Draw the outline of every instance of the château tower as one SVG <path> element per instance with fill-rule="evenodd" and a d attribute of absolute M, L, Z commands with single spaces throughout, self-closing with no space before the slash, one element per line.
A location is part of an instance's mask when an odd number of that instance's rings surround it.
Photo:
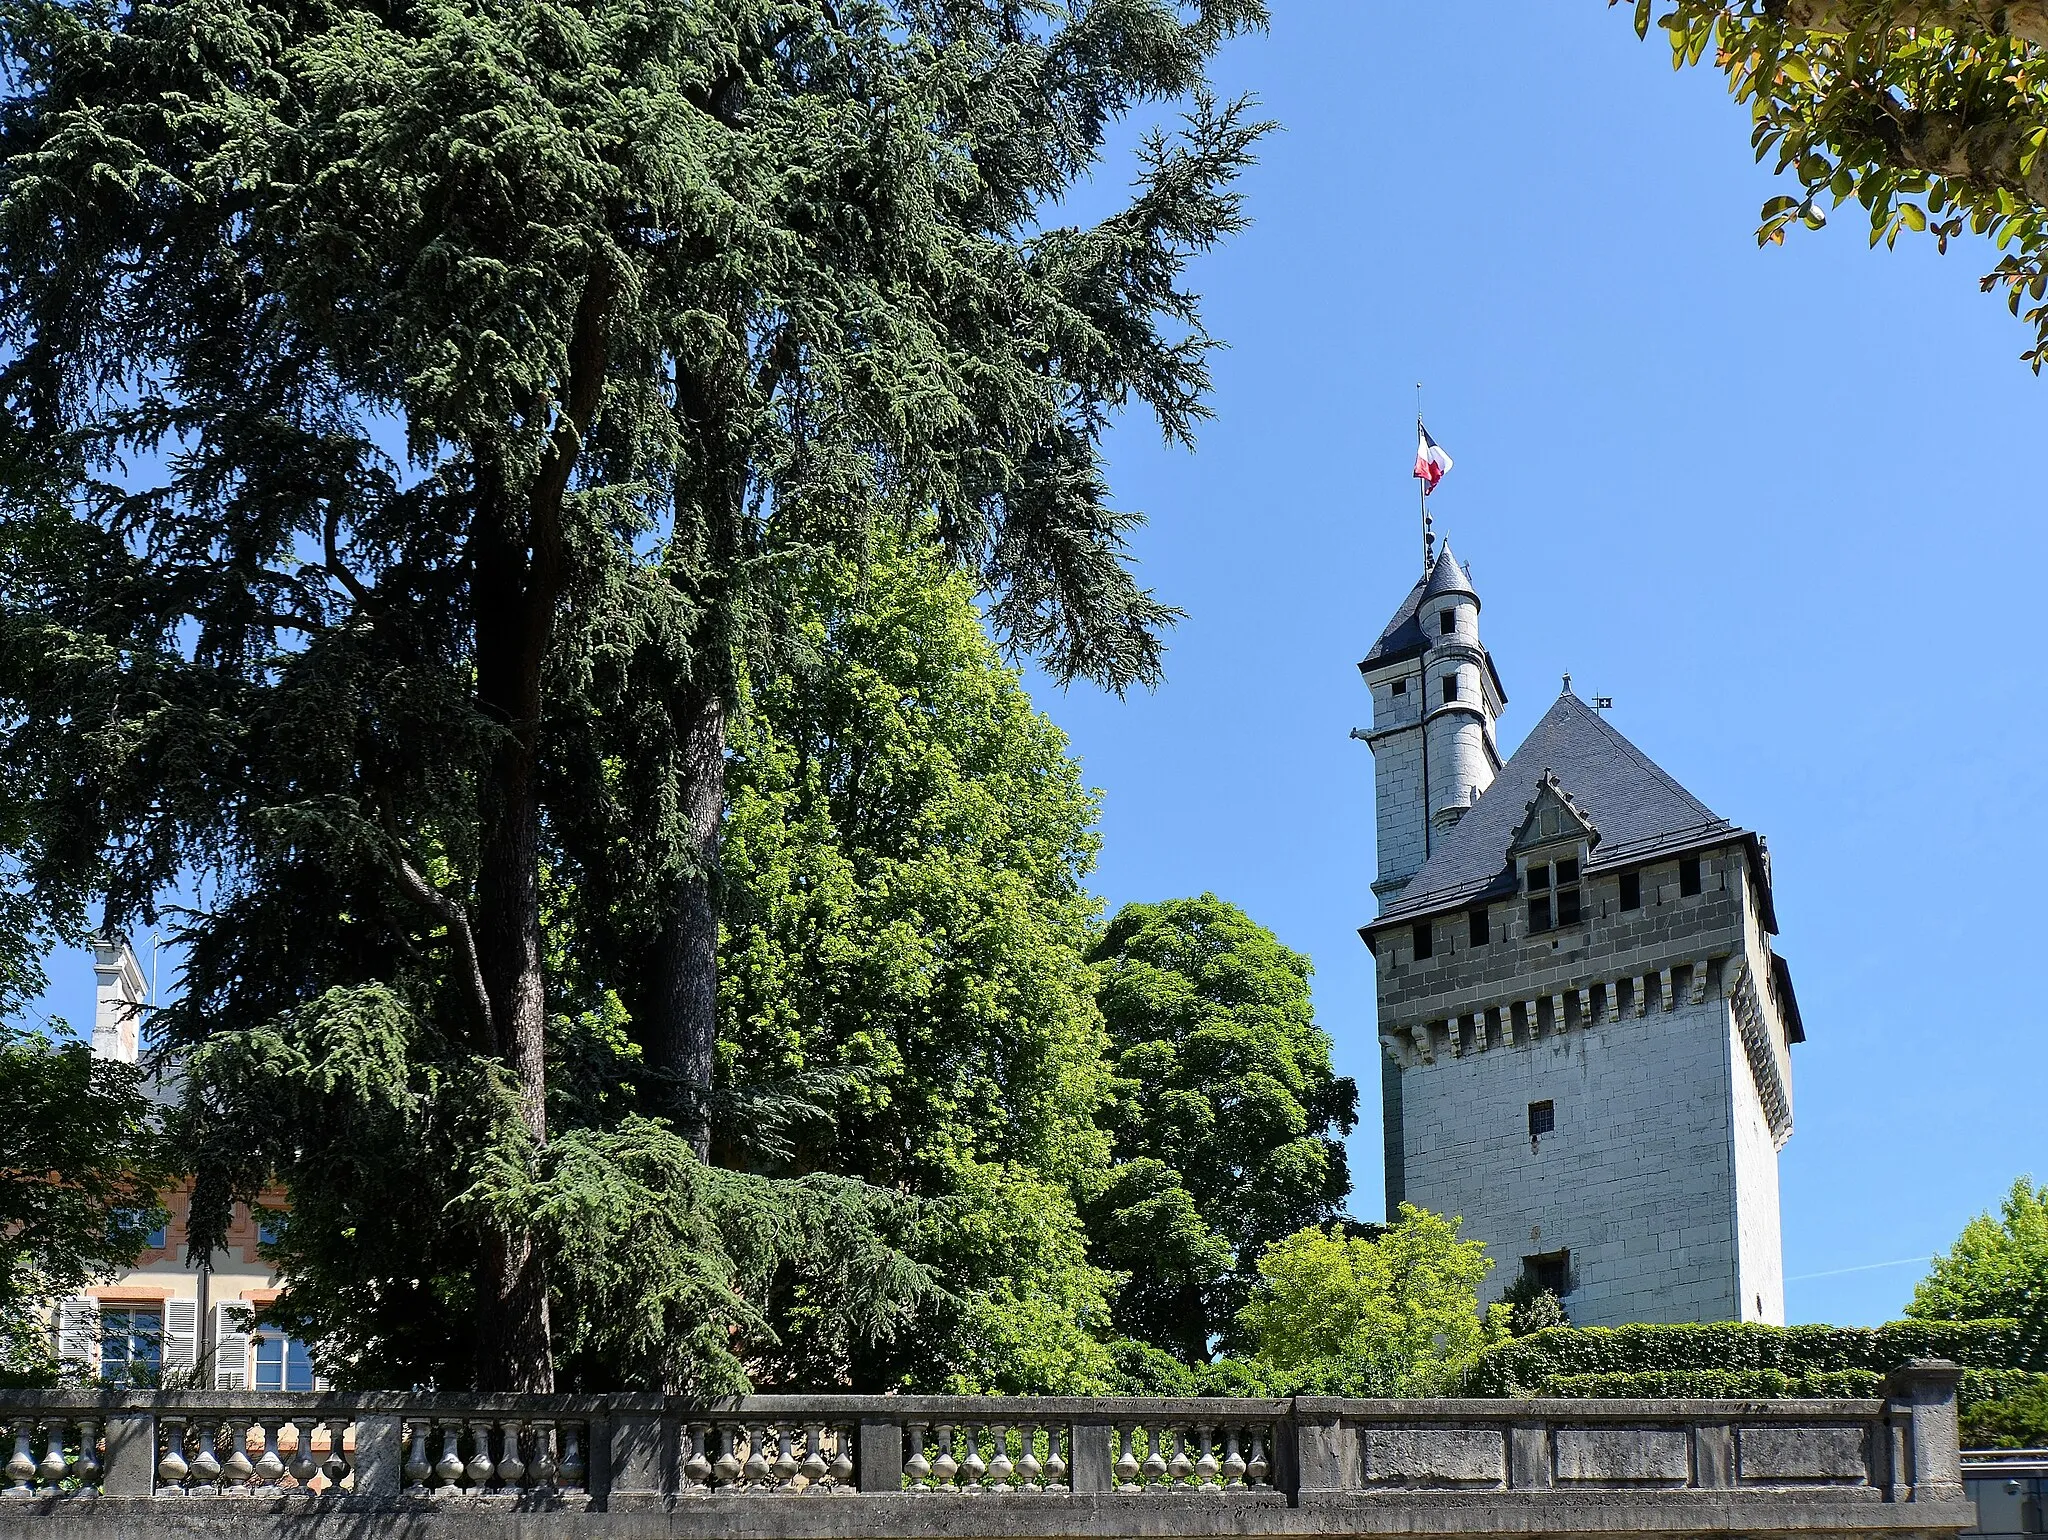
<path fill-rule="evenodd" d="M 1567 688 L 1503 766 L 1493 733 L 1505 696 L 1478 631 L 1479 595 L 1446 546 L 1359 665 L 1373 696 L 1372 746 L 1377 786 L 1380 915 L 1360 930 L 1375 955 L 1389 1214 L 1403 1200 L 1464 1219 L 1464 1236 L 1483 1241 L 1497 1264 L 1481 1295 L 1490 1300 L 1523 1275 L 1557 1291 L 1577 1325 L 1732 1320 L 1783 1322 L 1777 1155 L 1793 1129 L 1789 1048 L 1804 1035 L 1789 972 L 1771 946 L 1777 928 L 1765 842 L 1710 811 Z"/>

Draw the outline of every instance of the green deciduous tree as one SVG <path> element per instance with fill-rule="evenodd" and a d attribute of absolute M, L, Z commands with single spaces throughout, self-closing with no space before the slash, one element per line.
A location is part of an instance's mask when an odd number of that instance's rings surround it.
<path fill-rule="evenodd" d="M 2048 1186 L 2037 1186 L 2024 1176 L 2015 1180 L 1996 1216 L 1986 1213 L 1971 1219 L 1948 1252 L 1934 1258 L 1930 1273 L 1918 1284 L 1905 1313 L 1909 1319 L 1958 1321 L 2008 1319 L 2020 1321 L 2036 1353 L 2048 1354 Z"/>
<path fill-rule="evenodd" d="M 1328 1378 L 1351 1394 L 1410 1395 L 1439 1393 L 1459 1366 L 1506 1333 L 1505 1310 L 1499 1307 L 1483 1319 L 1477 1305 L 1477 1289 L 1492 1265 L 1480 1242 L 1457 1239 L 1458 1222 L 1403 1203 L 1397 1221 L 1376 1237 L 1347 1237 L 1339 1227 L 1303 1229 L 1268 1246 L 1257 1260 L 1259 1284 L 1240 1314 L 1240 1326 L 1259 1359 L 1285 1371 L 1325 1367 Z"/>
<path fill-rule="evenodd" d="M 1122 1088 L 1111 1116 L 1121 1168 L 1089 1204 L 1089 1225 L 1103 1263 L 1134 1275 L 1118 1302 L 1118 1326 L 1134 1337 L 1169 1346 L 1191 1361 L 1205 1360 L 1243 1302 L 1260 1252 L 1270 1241 L 1335 1216 L 1351 1187 L 1342 1138 L 1356 1120 L 1356 1086 L 1332 1070 L 1330 1037 L 1315 1023 L 1309 991 L 1309 963 L 1232 905 L 1208 893 L 1198 898 L 1124 907 L 1091 951 Z"/>
<path fill-rule="evenodd" d="M 772 1170 L 841 1172 L 932 1202 L 909 1244 L 942 1285 L 894 1342 L 843 1343 L 794 1306 L 769 1382 L 942 1390 L 1082 1392 L 1104 1388 L 1108 1275 L 1090 1263 L 1074 1200 L 1108 1163 L 1108 1140 L 1095 1121 L 1111 1093 L 1104 1031 L 1084 957 L 1098 909 L 1081 884 L 1094 859 L 1096 806 L 1058 729 L 1038 713 L 983 631 L 970 582 L 921 540 L 879 539 L 867 559 L 806 564 L 806 657 L 750 680 L 730 777 L 720 1080 L 745 1100 L 792 1092 L 810 1111 L 789 1126 L 778 1151 L 732 1149 L 724 1157 Z"/>
<path fill-rule="evenodd" d="M 545 1389 L 555 1378 L 553 1312 L 600 1282 L 549 1226 L 583 1162 L 551 1117 L 636 1144 L 638 1181 L 666 1183 L 710 1146 L 726 744 L 742 678 L 793 642 L 787 572 L 812 551 L 859 554 L 876 528 L 916 529 L 989 593 L 995 631 L 1056 674 L 1121 687 L 1156 678 L 1167 611 L 1132 581 L 1099 450 L 1108 423 L 1134 403 L 1183 443 L 1203 415 L 1208 347 L 1184 265 L 1243 222 L 1234 186 L 1261 126 L 1205 90 L 1206 61 L 1226 37 L 1263 22 L 1260 0 L 727 0 L 303 5 L 296 0 L 5 0 L 0 17 L 12 88 L 0 111 L 0 302 L 8 431 L 0 448 L 0 805 L 34 809 L 21 869 L 45 912 L 101 894 L 109 928 L 149 919 L 180 884 L 203 895 L 179 931 L 190 966 L 162 1030 L 183 1044 L 275 1042 L 297 1079 L 295 1143 L 232 1085 L 193 1080 L 193 1138 L 219 1165 L 195 1195 L 194 1245 L 215 1241 L 237 1183 L 377 1119 L 442 1141 L 421 1205 L 432 1262 L 361 1275 L 366 1291 L 430 1278 L 464 1333 L 436 1351 L 442 1382 Z M 1061 197 L 1097 168 L 1110 124 L 1174 99 L 1191 104 L 1178 132 L 1144 137 L 1130 200 L 1091 226 L 1048 224 Z M 385 1046 L 379 1087 L 328 1048 L 360 1030 Z M 328 1206 L 294 1185 L 299 1249 Z M 633 1116 L 671 1128 L 684 1151 L 656 1152 Z M 585 1196 L 646 1207 L 614 1184 Z"/>
<path fill-rule="evenodd" d="M 2029 0 L 1678 0 L 1657 19 L 1671 39 L 1675 66 L 1711 59 L 1751 114 L 1756 155 L 1798 178 L 1802 192 L 1765 203 L 1759 242 L 1777 242 L 1795 220 L 1818 226 L 1831 208 L 1853 199 L 1869 213 L 1871 244 L 1895 242 L 1901 232 L 1927 233 L 1943 250 L 1966 231 L 1989 237 L 2002 255 L 1982 286 L 2005 290 L 2010 308 L 2037 329 L 2036 345 L 2025 354 L 2037 373 L 2048 359 L 2048 131 L 2048 6 Z M 1655 8 L 1650 0 L 1635 0 L 1637 32 L 1646 34 Z"/>
<path fill-rule="evenodd" d="M 49 1368 L 43 1308 L 132 1264 L 150 1230 L 163 1221 L 156 1194 L 166 1181 L 157 1122 L 138 1067 L 94 1056 L 86 1042 L 0 1027 L 0 1369 L 12 1377 L 33 1376 Z"/>

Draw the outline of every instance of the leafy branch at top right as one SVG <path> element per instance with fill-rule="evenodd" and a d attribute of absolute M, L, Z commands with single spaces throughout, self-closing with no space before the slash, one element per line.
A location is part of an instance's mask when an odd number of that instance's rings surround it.
<path fill-rule="evenodd" d="M 2011 312 L 2035 328 L 2034 345 L 2022 355 L 2038 375 L 2048 358 L 2048 126 L 2048 0 L 1676 0 L 1656 22 L 1671 39 L 1675 68 L 1713 59 L 1737 101 L 1750 108 L 1756 156 L 1800 181 L 1801 195 L 1772 197 L 1763 207 L 1759 244 L 1776 244 L 1795 220 L 1817 229 L 1833 209 L 1855 201 L 1869 213 L 1871 244 L 1894 244 L 1902 230 L 1931 235 L 1943 251 L 1966 230 L 1990 238 L 2002 255 L 1981 287 L 2004 292 Z M 1635 0 L 1637 34 L 1648 37 L 1653 0 Z"/>

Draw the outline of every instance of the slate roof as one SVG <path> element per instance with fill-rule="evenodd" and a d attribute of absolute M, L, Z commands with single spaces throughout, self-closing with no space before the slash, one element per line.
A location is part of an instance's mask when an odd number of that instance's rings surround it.
<path fill-rule="evenodd" d="M 1712 812 L 1576 696 L 1566 691 L 1535 726 L 1496 779 L 1456 826 L 1434 839 L 1433 852 L 1395 900 L 1365 931 L 1516 890 L 1508 850 L 1548 770 L 1600 832 L 1584 868 L 1590 874 L 1736 838 L 1755 843 L 1755 836 Z M 1762 887 L 1764 916 L 1775 931 L 1768 889 Z"/>
<path fill-rule="evenodd" d="M 1470 581 L 1469 575 L 1453 556 L 1449 542 L 1446 540 L 1424 586 L 1421 598 L 1423 602 L 1446 593 L 1459 593 L 1469 596 L 1478 604 L 1478 596 Z"/>
<path fill-rule="evenodd" d="M 1427 642 L 1418 619 L 1418 612 L 1426 582 L 1418 579 L 1359 666 L 1362 672 L 1405 657 L 1418 656 L 1426 650 Z"/>

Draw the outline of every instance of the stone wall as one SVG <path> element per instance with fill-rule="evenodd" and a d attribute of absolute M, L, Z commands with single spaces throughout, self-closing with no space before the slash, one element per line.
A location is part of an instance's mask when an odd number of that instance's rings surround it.
<path fill-rule="evenodd" d="M 1884 1400 L 1775 1402 L 1224 1400 L 762 1396 L 702 1409 L 661 1397 L 155 1395 L 0 1393 L 0 1412 L 15 1442 L 0 1503 L 0 1534 L 131 1540 L 162 1535 L 412 1537 L 690 1536 L 698 1540 L 922 1540 L 926 1537 L 1324 1535 L 1584 1535 L 1945 1537 L 1971 1522 L 1958 1471 L 1953 1365 L 1923 1362 L 1899 1371 Z"/>

